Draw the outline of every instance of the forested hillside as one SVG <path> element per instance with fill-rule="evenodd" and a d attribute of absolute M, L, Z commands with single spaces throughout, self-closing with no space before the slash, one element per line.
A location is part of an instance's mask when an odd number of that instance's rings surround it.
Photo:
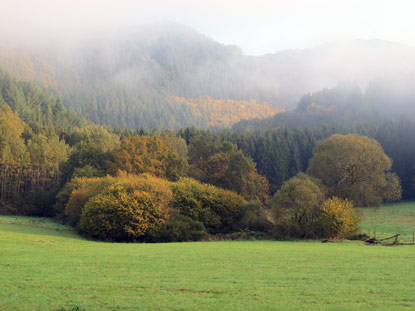
<path fill-rule="evenodd" d="M 214 127 L 223 127 L 243 120 L 255 118 L 256 119 L 262 119 L 277 114 L 280 109 L 275 108 L 267 102 L 257 102 L 253 99 L 249 100 L 218 99 L 214 99 L 209 96 L 202 96 L 198 98 L 190 98 L 174 97 L 172 95 L 169 99 L 178 104 L 185 104 L 191 107 L 194 114 L 206 120 L 205 124 L 198 124 L 201 128 L 209 126 Z"/>
<path fill-rule="evenodd" d="M 175 129 L 188 126 L 206 127 L 213 126 L 227 126 L 244 119 L 263 118 L 285 109 L 291 109 L 304 94 L 335 86 L 342 80 L 354 81 L 364 89 L 368 82 L 378 77 L 394 77 L 398 74 L 409 76 L 415 67 L 414 48 L 389 42 L 372 40 L 329 44 L 310 49 L 282 51 L 262 56 L 246 56 L 239 48 L 218 43 L 189 28 L 179 24 L 162 23 L 113 29 L 104 33 L 94 33 L 77 38 L 76 42 L 64 39 L 47 42 L 21 42 L 15 43 L 1 42 L 0 67 L 19 79 L 35 82 L 51 90 L 62 99 L 63 104 L 95 123 L 121 127 L 166 128 Z"/>
<path fill-rule="evenodd" d="M 356 83 L 340 83 L 337 87 L 323 90 L 310 94 L 304 95 L 298 102 L 296 109 L 280 113 L 276 115 L 264 119 L 244 120 L 233 125 L 233 130 L 241 130 L 251 128 L 279 128 L 284 127 L 293 128 L 307 126 L 317 126 L 322 123 L 326 123 L 330 122 L 345 126 L 350 126 L 356 123 L 363 123 L 367 122 L 379 124 L 389 120 L 406 116 L 411 115 L 415 113 L 415 76 L 411 74 L 397 76 L 393 79 L 386 78 L 373 80 L 368 84 L 367 88 L 362 90 Z"/>
<path fill-rule="evenodd" d="M 316 143 L 336 133 L 356 133 L 373 138 L 380 142 L 385 151 L 393 159 L 393 169 L 401 179 L 404 199 L 415 199 L 415 161 L 413 157 L 415 150 L 415 79 L 412 74 L 400 76 L 394 80 L 384 78 L 371 81 L 364 92 L 356 83 L 343 83 L 332 89 L 325 89 L 321 91 L 303 96 L 299 102 L 295 110 L 289 111 L 261 120 L 242 121 L 233 125 L 232 131 L 222 134 L 226 139 L 234 142 L 257 163 L 259 173 L 267 177 L 271 185 L 271 189 L 279 189 L 284 181 L 294 176 L 301 171 L 305 171 L 308 166 L 308 162 L 312 155 L 312 150 Z"/>
<path fill-rule="evenodd" d="M 136 185 L 138 176 L 145 173 L 156 177 L 149 185 L 146 177 L 140 181 L 149 187 L 162 187 L 187 176 L 195 179 L 181 180 L 182 184 L 177 184 L 177 188 L 195 187 L 209 195 L 228 196 L 241 204 L 247 199 L 260 199 L 264 202 L 268 196 L 268 183 L 265 178 L 257 174 L 254 162 L 243 154 L 235 145 L 228 142 L 210 141 L 201 136 L 189 145 L 172 131 L 133 131 L 116 129 L 112 132 L 105 128 L 88 122 L 65 109 L 59 100 L 45 90 L 31 83 L 17 81 L 2 73 L 0 82 L 0 213 L 13 213 L 50 216 L 56 214 L 63 217 L 67 198 L 64 193 L 69 185 L 89 184 L 109 174 L 106 184 Z M 211 170 L 206 167 L 209 156 L 221 162 L 221 171 Z M 218 216 L 214 216 L 212 226 L 217 230 L 221 227 Z M 197 180 L 211 184 L 211 186 L 200 184 Z M 64 185 L 63 194 L 56 196 Z M 51 207 L 57 199 L 57 207 Z M 82 178 L 92 178 L 83 182 Z M 214 186 L 226 189 L 222 191 Z M 59 204 L 64 199 L 65 205 Z"/>
<path fill-rule="evenodd" d="M 45 126 L 54 126 L 67 129 L 75 126 L 79 126 L 86 121 L 77 115 L 70 109 L 66 109 L 59 98 L 52 95 L 44 89 L 30 82 L 17 81 L 8 74 L 0 71 L 0 106 L 5 105 L 9 106 L 24 122 L 35 122 Z"/>
<path fill-rule="evenodd" d="M 252 82 L 252 74 L 241 74 L 250 63 L 238 48 L 217 43 L 186 27 L 175 24 L 162 24 L 128 29 L 121 29 L 89 38 L 74 46 L 56 44 L 51 47 L 3 49 L 0 58 L 0 66 L 21 79 L 34 81 L 52 90 L 62 98 L 64 104 L 94 122 L 111 126 L 157 128 L 178 128 L 184 126 L 192 126 L 207 127 L 211 125 L 228 125 L 243 118 L 268 116 L 277 111 L 278 103 L 268 94 L 263 92 L 260 84 Z M 258 114 L 258 108 L 251 114 L 247 111 L 230 119 L 222 113 L 228 109 L 215 109 L 214 115 L 206 116 L 206 108 L 199 105 L 193 106 L 187 103 L 202 96 L 209 96 L 215 101 L 227 102 L 233 100 L 253 103 L 259 108 L 265 100 L 269 101 L 267 112 Z M 230 104 L 229 109 L 235 111 Z"/>

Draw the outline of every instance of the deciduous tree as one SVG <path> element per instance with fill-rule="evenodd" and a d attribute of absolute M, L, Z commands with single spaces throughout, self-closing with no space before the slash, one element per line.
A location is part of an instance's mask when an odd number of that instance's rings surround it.
<path fill-rule="evenodd" d="M 314 237 L 318 235 L 318 220 L 320 207 L 325 198 L 325 194 L 318 182 L 304 173 L 301 173 L 287 181 L 272 199 L 272 212 L 277 223 L 277 228 L 280 235 L 284 235 L 302 237 Z"/>
<path fill-rule="evenodd" d="M 391 169 L 392 161 L 384 152 L 379 143 L 373 139 L 355 134 L 342 135 L 336 134 L 316 145 L 307 173 L 321 180 L 327 188 L 329 196 L 336 196 L 340 198 L 347 198 L 353 201 L 356 206 L 379 206 L 385 199 L 389 197 L 388 190 L 389 187 L 399 188 L 395 175 L 387 175 L 386 173 Z M 395 194 L 394 198 L 399 198 Z"/>

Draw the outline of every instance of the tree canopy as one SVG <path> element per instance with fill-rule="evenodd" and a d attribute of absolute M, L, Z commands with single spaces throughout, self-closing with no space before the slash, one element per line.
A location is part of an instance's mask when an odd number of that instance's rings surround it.
<path fill-rule="evenodd" d="M 180 176 L 184 176 L 187 171 L 187 160 L 182 156 L 183 152 L 180 148 L 182 145 L 174 143 L 181 138 L 176 138 L 170 142 L 164 136 L 154 136 L 133 136 L 125 138 L 118 149 L 113 152 L 114 160 L 108 164 L 111 173 L 115 174 L 119 170 L 135 174 L 148 173 L 171 180 L 177 180 Z"/>
<path fill-rule="evenodd" d="M 322 142 L 318 143 L 314 150 L 307 173 L 321 180 L 327 188 L 329 196 L 336 196 L 340 198 L 347 198 L 353 201 L 356 206 L 378 206 L 386 199 L 400 199 L 401 193 L 400 187 L 395 186 L 398 183 L 396 175 L 387 174 L 392 166 L 392 160 L 385 154 L 383 149 L 379 143 L 373 139 L 355 134 L 344 135 L 336 134 Z M 390 194 L 390 185 L 394 185 L 395 193 Z"/>
<path fill-rule="evenodd" d="M 302 237 L 315 237 L 318 233 L 318 219 L 320 207 L 325 198 L 325 193 L 318 181 L 303 173 L 301 173 L 287 181 L 272 199 L 272 210 L 274 217 L 277 221 L 280 232 L 279 234 L 284 235 Z"/>

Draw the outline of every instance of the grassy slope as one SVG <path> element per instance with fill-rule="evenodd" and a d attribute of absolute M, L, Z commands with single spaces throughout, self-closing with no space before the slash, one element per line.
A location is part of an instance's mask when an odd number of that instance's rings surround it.
<path fill-rule="evenodd" d="M 79 238 L 65 227 L 44 219 L 1 216 L 0 221 L 0 310 L 58 310 L 63 307 L 67 309 L 78 306 L 87 310 L 302 310 L 415 310 L 415 304 L 415 279 L 414 258 L 415 248 L 411 246 L 385 247 L 364 245 L 360 242 L 347 243 L 287 242 L 259 241 L 255 242 L 212 242 L 157 244 L 114 244 L 87 241 Z"/>
<path fill-rule="evenodd" d="M 402 203 L 385 205 L 380 208 L 363 208 L 359 209 L 363 217 L 362 231 L 373 237 L 375 230 L 376 232 L 376 238 L 383 238 L 388 237 L 398 233 L 401 234 L 400 241 L 407 242 L 412 242 L 413 236 L 415 233 L 415 202 L 406 202 Z"/>

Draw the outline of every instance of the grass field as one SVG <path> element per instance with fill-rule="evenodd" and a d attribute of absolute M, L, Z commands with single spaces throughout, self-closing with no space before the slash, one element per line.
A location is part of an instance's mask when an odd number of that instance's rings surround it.
<path fill-rule="evenodd" d="M 371 237 L 373 237 L 376 231 L 376 238 L 385 238 L 399 233 L 400 237 L 399 240 L 403 242 L 412 242 L 413 236 L 415 233 L 415 202 L 402 202 L 404 203 L 390 204 L 377 208 L 364 208 L 358 209 L 363 217 L 363 222 L 361 228 L 362 232 L 366 233 Z"/>
<path fill-rule="evenodd" d="M 157 244 L 116 244 L 86 241 L 78 237 L 69 228 L 44 219 L 0 216 L 0 310 L 77 310 L 139 310 L 389 310 L 415 310 L 415 246 L 366 246 L 361 242 L 328 243 L 312 242 L 243 241 Z M 413 230 L 408 214 L 415 204 L 404 204 L 387 206 L 376 211 L 365 210 L 364 230 L 371 230 L 374 224 L 378 233 L 382 231 L 386 234 Z M 393 217 L 390 228 L 386 222 L 381 225 L 376 220 L 390 220 L 389 209 L 407 216 L 399 225 Z"/>

